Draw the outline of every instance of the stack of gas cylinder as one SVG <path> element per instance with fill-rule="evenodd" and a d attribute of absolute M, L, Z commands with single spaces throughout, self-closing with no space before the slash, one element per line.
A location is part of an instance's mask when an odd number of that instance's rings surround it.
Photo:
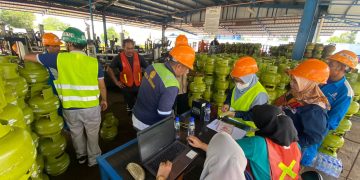
<path fill-rule="evenodd" d="M 24 101 L 24 97 L 27 92 L 27 85 L 25 80 L 19 76 L 17 69 L 17 64 L 11 62 L 11 60 L 17 57 L 4 56 L 0 56 L 0 145 L 0 157 L 1 161 L 0 168 L 0 173 L 1 179 L 28 179 L 37 174 L 38 164 L 36 160 L 36 146 L 32 139 L 30 125 L 33 118 L 31 109 L 28 108 Z"/>
<path fill-rule="evenodd" d="M 203 97 L 203 93 L 205 92 L 206 86 L 203 80 L 203 76 L 201 75 L 196 75 L 194 78 L 193 82 L 190 83 L 189 87 L 190 91 L 189 102 L 189 106 L 191 106 L 192 100 L 196 100 L 204 98 Z"/>
<path fill-rule="evenodd" d="M 354 96 L 349 108 L 343 120 L 341 120 L 338 126 L 335 130 L 329 132 L 327 136 L 325 138 L 319 150 L 319 151 L 332 156 L 337 157 L 337 150 L 343 146 L 344 144 L 344 138 L 343 138 L 346 132 L 350 131 L 352 125 L 351 121 L 351 117 L 359 112 L 359 103 L 356 101 L 359 101 L 360 93 L 360 82 L 358 82 L 358 74 L 356 73 L 348 73 L 346 76 L 354 92 Z"/>
<path fill-rule="evenodd" d="M 215 55 L 197 54 L 196 59 L 196 72 L 193 76 L 189 75 L 191 97 L 189 99 L 189 104 L 194 99 L 202 98 L 208 101 L 215 103 L 220 109 L 226 99 L 227 93 L 233 89 L 234 85 L 233 81 L 229 75 L 233 67 L 233 64 L 243 55 L 231 54 L 221 54 Z M 277 98 L 287 92 L 287 88 L 290 81 L 290 78 L 286 72 L 289 68 L 293 68 L 299 63 L 296 61 L 292 61 L 284 57 L 255 57 L 259 68 L 257 75 L 260 81 L 267 91 L 271 103 Z M 203 80 L 205 83 L 205 91 L 204 89 Z M 201 96 L 200 92 L 204 92 Z"/>
<path fill-rule="evenodd" d="M 105 115 L 102 122 L 100 132 L 100 137 L 105 141 L 111 141 L 115 138 L 118 133 L 118 129 L 119 121 L 114 115 L 112 112 L 110 112 L 106 114 Z"/>
<path fill-rule="evenodd" d="M 220 109 L 226 99 L 227 91 L 232 89 L 235 86 L 229 75 L 232 68 L 233 64 L 238 57 L 236 55 L 228 54 L 221 54 L 209 56 L 204 54 L 198 54 L 196 60 L 196 66 L 197 70 L 195 74 L 192 78 L 189 88 L 190 88 L 191 95 L 189 99 L 189 103 L 191 107 L 192 100 L 198 99 L 202 98 L 210 102 L 215 103 Z"/>
<path fill-rule="evenodd" d="M 24 68 L 20 68 L 17 63 L 12 63 L 11 60 L 17 57 L 0 56 L 0 67 L 4 96 L 6 101 L 1 100 L 0 105 L 3 101 L 7 103 L 0 114 L 0 120 L 1 124 L 24 129 L 30 134 L 34 148 L 34 160 L 31 165 L 31 170 L 27 169 L 27 179 L 37 180 L 44 179 L 49 179 L 47 175 L 43 173 L 44 168 L 49 175 L 55 176 L 65 172 L 70 162 L 69 156 L 65 153 L 66 141 L 61 132 L 64 124 L 62 119 L 58 114 L 59 102 L 58 97 L 54 95 L 51 87 L 47 85 L 49 76 L 47 70 L 39 64 L 26 62 Z M 28 160 L 12 159 L 18 162 L 26 162 L 30 161 L 32 156 L 28 156 Z M 27 152 L 31 150 L 31 148 L 27 149 L 16 149 L 12 150 Z M 7 179 L 22 179 L 16 177 L 12 178 Z M 1 168 L 9 168 L 4 166 L 1 164 Z M 14 143 L 18 140 L 10 144 L 15 147 Z M 19 168 L 12 165 L 11 168 Z"/>
<path fill-rule="evenodd" d="M 360 103 L 360 77 L 359 73 L 349 73 L 345 76 L 347 76 L 347 80 L 348 80 L 354 92 L 353 102 L 354 101 Z M 355 113 L 356 116 L 360 117 L 360 111 L 356 112 L 358 113 Z"/>
<path fill-rule="evenodd" d="M 230 71 L 232 68 L 232 61 L 230 57 L 223 56 L 216 59 L 216 63 L 215 73 L 216 77 L 214 87 L 215 91 L 214 93 L 213 100 L 217 105 L 220 108 L 223 104 L 226 99 L 227 95 L 227 90 L 230 89 L 230 84 L 233 84 L 229 75 Z"/>
<path fill-rule="evenodd" d="M 65 152 L 66 144 L 66 139 L 61 133 L 64 125 L 63 118 L 57 114 L 60 103 L 58 97 L 54 94 L 51 86 L 47 85 L 48 79 L 48 74 L 45 68 L 39 64 L 28 62 L 24 64 L 26 66 L 19 71 L 24 76 L 28 83 L 30 88 L 29 98 L 28 102 L 34 113 L 35 120 L 32 126 L 33 131 L 40 137 L 39 140 L 38 151 L 43 157 L 45 166 L 44 167 L 47 174 L 54 176 L 59 175 L 66 171 L 70 163 L 69 155 Z"/>
<path fill-rule="evenodd" d="M 287 92 L 287 88 L 290 81 L 290 77 L 289 76 L 286 72 L 287 70 L 296 66 L 297 64 L 296 62 L 285 58 L 280 58 L 276 59 L 270 58 L 258 58 L 257 61 L 257 65 L 258 63 L 259 70 L 257 74 L 260 79 L 260 81 L 265 88 L 269 96 L 269 100 L 271 104 L 272 103 L 279 97 Z"/>

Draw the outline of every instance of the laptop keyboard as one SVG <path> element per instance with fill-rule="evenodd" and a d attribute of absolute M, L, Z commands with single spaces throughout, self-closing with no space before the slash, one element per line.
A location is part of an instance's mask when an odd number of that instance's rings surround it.
<path fill-rule="evenodd" d="M 148 164 L 151 169 L 155 171 L 153 172 L 157 172 L 158 169 L 161 162 L 164 162 L 168 160 L 172 162 L 178 155 L 182 153 L 186 148 L 185 146 L 179 143 L 175 143 L 169 148 L 165 151 L 164 150 L 161 154 Z"/>

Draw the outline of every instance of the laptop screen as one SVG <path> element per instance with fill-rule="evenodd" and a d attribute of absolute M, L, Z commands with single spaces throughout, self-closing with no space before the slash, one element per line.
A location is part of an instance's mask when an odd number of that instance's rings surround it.
<path fill-rule="evenodd" d="M 139 150 L 142 163 L 143 162 L 147 160 L 164 148 L 166 147 L 175 141 L 176 134 L 174 124 L 174 117 L 170 116 L 148 128 L 147 128 L 142 131 L 138 132 L 137 136 L 138 140 Z"/>

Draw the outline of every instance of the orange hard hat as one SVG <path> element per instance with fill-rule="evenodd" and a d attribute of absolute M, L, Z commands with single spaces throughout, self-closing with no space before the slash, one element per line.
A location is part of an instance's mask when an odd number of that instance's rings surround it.
<path fill-rule="evenodd" d="M 57 46 L 62 44 L 62 42 L 60 40 L 55 34 L 51 33 L 44 33 L 42 37 L 42 42 L 44 46 Z"/>
<path fill-rule="evenodd" d="M 358 62 L 358 58 L 356 54 L 354 52 L 346 50 L 343 50 L 339 52 L 334 54 L 327 58 L 330 60 L 338 61 L 339 62 L 348 66 L 353 69 L 357 66 Z"/>
<path fill-rule="evenodd" d="M 17 53 L 18 53 L 17 48 L 17 47 L 16 43 L 14 43 L 11 48 L 12 48 L 13 51 Z"/>
<path fill-rule="evenodd" d="M 231 75 L 232 77 L 236 77 L 237 78 L 245 76 L 251 74 L 256 74 L 254 73 L 258 72 L 258 67 L 256 62 L 254 58 L 247 56 L 245 57 L 243 57 L 236 61 L 232 70 Z"/>
<path fill-rule="evenodd" d="M 186 36 L 184 35 L 180 35 L 178 36 L 177 37 L 175 42 L 175 46 L 181 46 L 179 45 L 187 46 L 188 44 L 188 40 Z"/>
<path fill-rule="evenodd" d="M 328 65 L 324 62 L 317 59 L 308 59 L 300 64 L 292 70 L 289 70 L 289 74 L 307 79 L 314 82 L 321 83 L 325 84 L 327 82 L 329 75 L 330 71 Z"/>
<path fill-rule="evenodd" d="M 171 50 L 169 54 L 170 54 L 175 61 L 180 63 L 189 68 L 192 70 L 193 68 L 193 64 L 195 60 L 195 52 L 191 47 L 186 45 L 187 46 L 182 45 L 184 46 L 176 46 Z"/>

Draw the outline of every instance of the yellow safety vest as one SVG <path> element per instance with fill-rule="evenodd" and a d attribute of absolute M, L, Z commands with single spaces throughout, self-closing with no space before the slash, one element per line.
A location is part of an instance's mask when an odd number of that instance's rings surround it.
<path fill-rule="evenodd" d="M 57 59 L 58 79 L 54 81 L 55 86 L 57 90 L 58 94 L 64 108 L 87 108 L 94 107 L 99 105 L 99 98 L 98 75 L 98 62 L 96 58 L 90 57 L 84 54 L 80 53 L 59 53 Z"/>
<path fill-rule="evenodd" d="M 236 86 L 233 90 L 231 100 L 231 107 L 237 111 L 249 111 L 252 104 L 254 100 L 255 100 L 259 93 L 267 93 L 265 89 L 261 84 L 260 82 L 257 82 L 254 86 L 249 89 L 239 98 L 235 101 L 235 98 L 234 100 L 236 88 Z M 240 118 L 233 118 L 236 120 L 253 128 L 257 128 L 256 127 L 253 121 L 246 121 Z"/>
<path fill-rule="evenodd" d="M 175 76 L 165 65 L 166 64 L 160 63 L 154 63 L 153 66 L 155 70 L 164 84 L 164 85 L 166 88 L 171 87 L 177 87 L 179 90 L 180 84 L 179 86 L 179 81 L 177 80 Z"/>

